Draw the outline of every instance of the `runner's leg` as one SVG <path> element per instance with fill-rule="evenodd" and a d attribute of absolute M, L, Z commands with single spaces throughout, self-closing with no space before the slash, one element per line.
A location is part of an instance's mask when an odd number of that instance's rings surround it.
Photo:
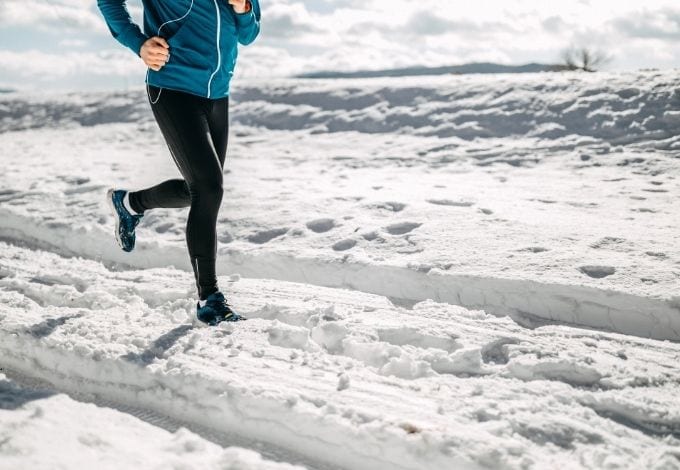
<path fill-rule="evenodd" d="M 164 89 L 161 97 L 156 103 L 151 105 L 156 120 L 164 136 L 174 160 L 186 182 L 190 198 L 190 208 L 186 228 L 186 240 L 200 298 L 204 299 L 210 294 L 218 290 L 215 268 L 217 240 L 216 235 L 216 221 L 223 194 L 223 186 L 222 165 L 224 152 L 217 153 L 215 142 L 216 140 L 222 149 L 226 144 L 226 137 L 213 138 L 209 116 L 215 105 L 208 99 L 174 90 Z M 228 130 L 223 129 L 225 137 Z"/>
<path fill-rule="evenodd" d="M 155 208 L 180 208 L 190 206 L 191 200 L 188 186 L 185 180 L 181 179 L 171 179 L 154 186 L 141 190 L 129 192 L 129 202 L 132 209 L 138 213 L 142 213 L 147 210 Z"/>
<path fill-rule="evenodd" d="M 228 108 L 229 103 L 228 96 L 220 99 L 212 100 L 210 110 L 208 114 L 208 122 L 214 147 L 222 168 L 224 168 L 227 147 L 229 123 L 228 120 Z"/>

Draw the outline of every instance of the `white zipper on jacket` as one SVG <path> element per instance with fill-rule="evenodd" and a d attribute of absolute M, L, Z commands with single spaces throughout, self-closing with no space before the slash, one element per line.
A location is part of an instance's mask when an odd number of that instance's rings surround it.
<path fill-rule="evenodd" d="M 211 75 L 208 84 L 208 93 L 207 97 L 210 98 L 211 92 L 211 83 L 214 76 L 217 73 L 221 66 L 220 36 L 221 19 L 218 5 L 217 0 L 213 0 L 214 2 L 216 12 L 217 24 L 217 30 L 216 43 L 218 58 L 217 66 Z"/>

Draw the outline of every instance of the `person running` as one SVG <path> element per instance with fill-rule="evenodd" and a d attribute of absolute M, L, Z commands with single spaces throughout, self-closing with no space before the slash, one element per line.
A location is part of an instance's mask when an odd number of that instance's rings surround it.
<path fill-rule="evenodd" d="M 135 248 L 135 230 L 146 211 L 156 208 L 175 208 L 190 207 L 185 232 L 188 251 L 198 292 L 197 319 L 210 325 L 245 319 L 234 310 L 218 287 L 215 267 L 217 250 L 216 222 L 223 195 L 223 174 L 228 136 L 228 109 L 230 84 L 238 54 L 238 45 L 249 45 L 259 35 L 261 14 L 258 0 L 142 0 L 144 32 L 132 20 L 123 0 L 98 0 L 98 6 L 113 37 L 140 57 L 148 67 L 145 81 L 147 96 L 154 116 L 182 178 L 168 180 L 154 186 L 136 191 L 112 188 L 107 191 L 107 201 L 114 215 L 116 240 L 124 251 L 129 252 Z"/>

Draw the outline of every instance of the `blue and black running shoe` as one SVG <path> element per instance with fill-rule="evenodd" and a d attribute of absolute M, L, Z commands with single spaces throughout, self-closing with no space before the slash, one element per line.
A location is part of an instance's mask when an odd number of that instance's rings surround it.
<path fill-rule="evenodd" d="M 124 251 L 129 252 L 133 250 L 135 246 L 135 229 L 143 216 L 142 214 L 131 214 L 126 208 L 123 203 L 123 199 L 128 191 L 122 190 L 109 189 L 107 193 L 107 200 L 114 216 L 115 224 L 115 237 L 119 245 Z"/>
<path fill-rule="evenodd" d="M 202 307 L 200 302 L 197 303 L 197 319 L 211 326 L 214 326 L 224 321 L 233 322 L 247 319 L 235 312 L 227 302 L 227 301 L 222 293 L 218 291 L 208 296 L 205 300 L 205 304 Z"/>

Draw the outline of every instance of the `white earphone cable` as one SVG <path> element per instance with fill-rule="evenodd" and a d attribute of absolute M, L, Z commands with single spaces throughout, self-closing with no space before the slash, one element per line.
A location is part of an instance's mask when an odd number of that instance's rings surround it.
<path fill-rule="evenodd" d="M 160 36 L 161 29 L 168 24 L 178 21 L 186 17 L 191 11 L 193 7 L 194 1 L 195 0 L 191 0 L 190 6 L 185 13 L 181 16 L 175 19 L 167 21 L 160 25 L 157 31 L 157 36 Z M 155 100 L 152 99 L 149 92 L 148 80 L 149 72 L 150 68 L 147 68 L 146 77 L 147 87 L 147 94 L 151 103 L 152 104 L 156 104 L 160 98 L 163 89 L 161 88 Z"/>

